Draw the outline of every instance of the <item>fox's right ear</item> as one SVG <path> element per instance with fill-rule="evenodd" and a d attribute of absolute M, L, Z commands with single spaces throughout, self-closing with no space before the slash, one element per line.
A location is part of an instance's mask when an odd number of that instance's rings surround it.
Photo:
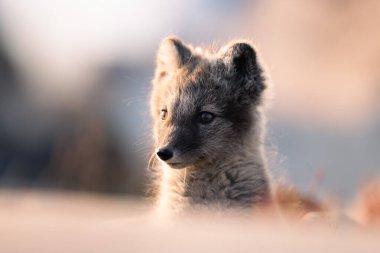
<path fill-rule="evenodd" d="M 162 41 L 159 48 L 157 56 L 157 73 L 161 76 L 171 73 L 182 67 L 184 65 L 191 59 L 192 53 L 191 49 L 184 44 L 180 39 L 174 36 L 169 36 Z"/>

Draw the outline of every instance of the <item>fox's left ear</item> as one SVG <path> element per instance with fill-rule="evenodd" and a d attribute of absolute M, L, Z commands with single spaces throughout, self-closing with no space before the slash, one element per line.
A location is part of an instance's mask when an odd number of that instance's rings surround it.
<path fill-rule="evenodd" d="M 221 59 L 225 68 L 226 72 L 226 76 L 233 84 L 238 86 L 238 88 L 242 88 L 250 95 L 255 97 L 261 94 L 261 93 L 265 88 L 264 79 L 262 75 L 262 70 L 257 60 L 257 56 L 255 51 L 253 47 L 250 43 L 243 41 L 238 41 L 233 43 L 232 43 L 221 50 Z"/>

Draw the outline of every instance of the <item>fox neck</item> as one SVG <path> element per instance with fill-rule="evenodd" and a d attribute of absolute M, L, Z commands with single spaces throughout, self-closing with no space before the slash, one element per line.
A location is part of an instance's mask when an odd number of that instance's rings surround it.
<path fill-rule="evenodd" d="M 269 180 L 261 137 L 248 141 L 229 155 L 215 161 L 182 169 L 173 169 L 165 164 L 162 165 L 163 175 L 160 188 L 161 195 L 159 204 L 162 210 L 167 209 L 178 212 L 188 207 L 201 206 L 219 205 L 230 207 L 252 207 L 255 203 L 266 202 L 271 199 Z"/>

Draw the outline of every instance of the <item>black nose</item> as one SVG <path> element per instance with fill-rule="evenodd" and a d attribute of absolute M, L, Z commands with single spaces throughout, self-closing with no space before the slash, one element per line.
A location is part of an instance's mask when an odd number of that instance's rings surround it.
<path fill-rule="evenodd" d="M 157 155 L 161 160 L 166 161 L 172 158 L 173 157 L 173 153 L 171 149 L 165 148 L 163 148 L 158 150 Z"/>

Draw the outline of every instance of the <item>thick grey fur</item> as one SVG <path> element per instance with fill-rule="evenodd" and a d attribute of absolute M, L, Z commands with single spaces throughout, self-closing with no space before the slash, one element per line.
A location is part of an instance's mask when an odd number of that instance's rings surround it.
<path fill-rule="evenodd" d="M 153 181 L 152 187 L 160 212 L 175 212 L 197 208 L 197 207 L 250 208 L 271 202 L 272 198 L 270 183 L 265 159 L 264 138 L 263 94 L 267 86 L 254 48 L 248 41 L 233 41 L 215 53 L 209 53 L 185 44 L 178 38 L 172 36 L 163 40 L 159 48 L 151 98 L 151 111 L 154 122 L 153 131 L 155 148 L 150 165 Z M 173 149 L 174 157 L 167 161 L 161 161 L 155 154 L 159 148 Z M 201 124 L 199 117 L 201 111 L 211 112 L 215 117 L 209 124 Z M 163 120 L 163 110 L 168 111 Z"/>

